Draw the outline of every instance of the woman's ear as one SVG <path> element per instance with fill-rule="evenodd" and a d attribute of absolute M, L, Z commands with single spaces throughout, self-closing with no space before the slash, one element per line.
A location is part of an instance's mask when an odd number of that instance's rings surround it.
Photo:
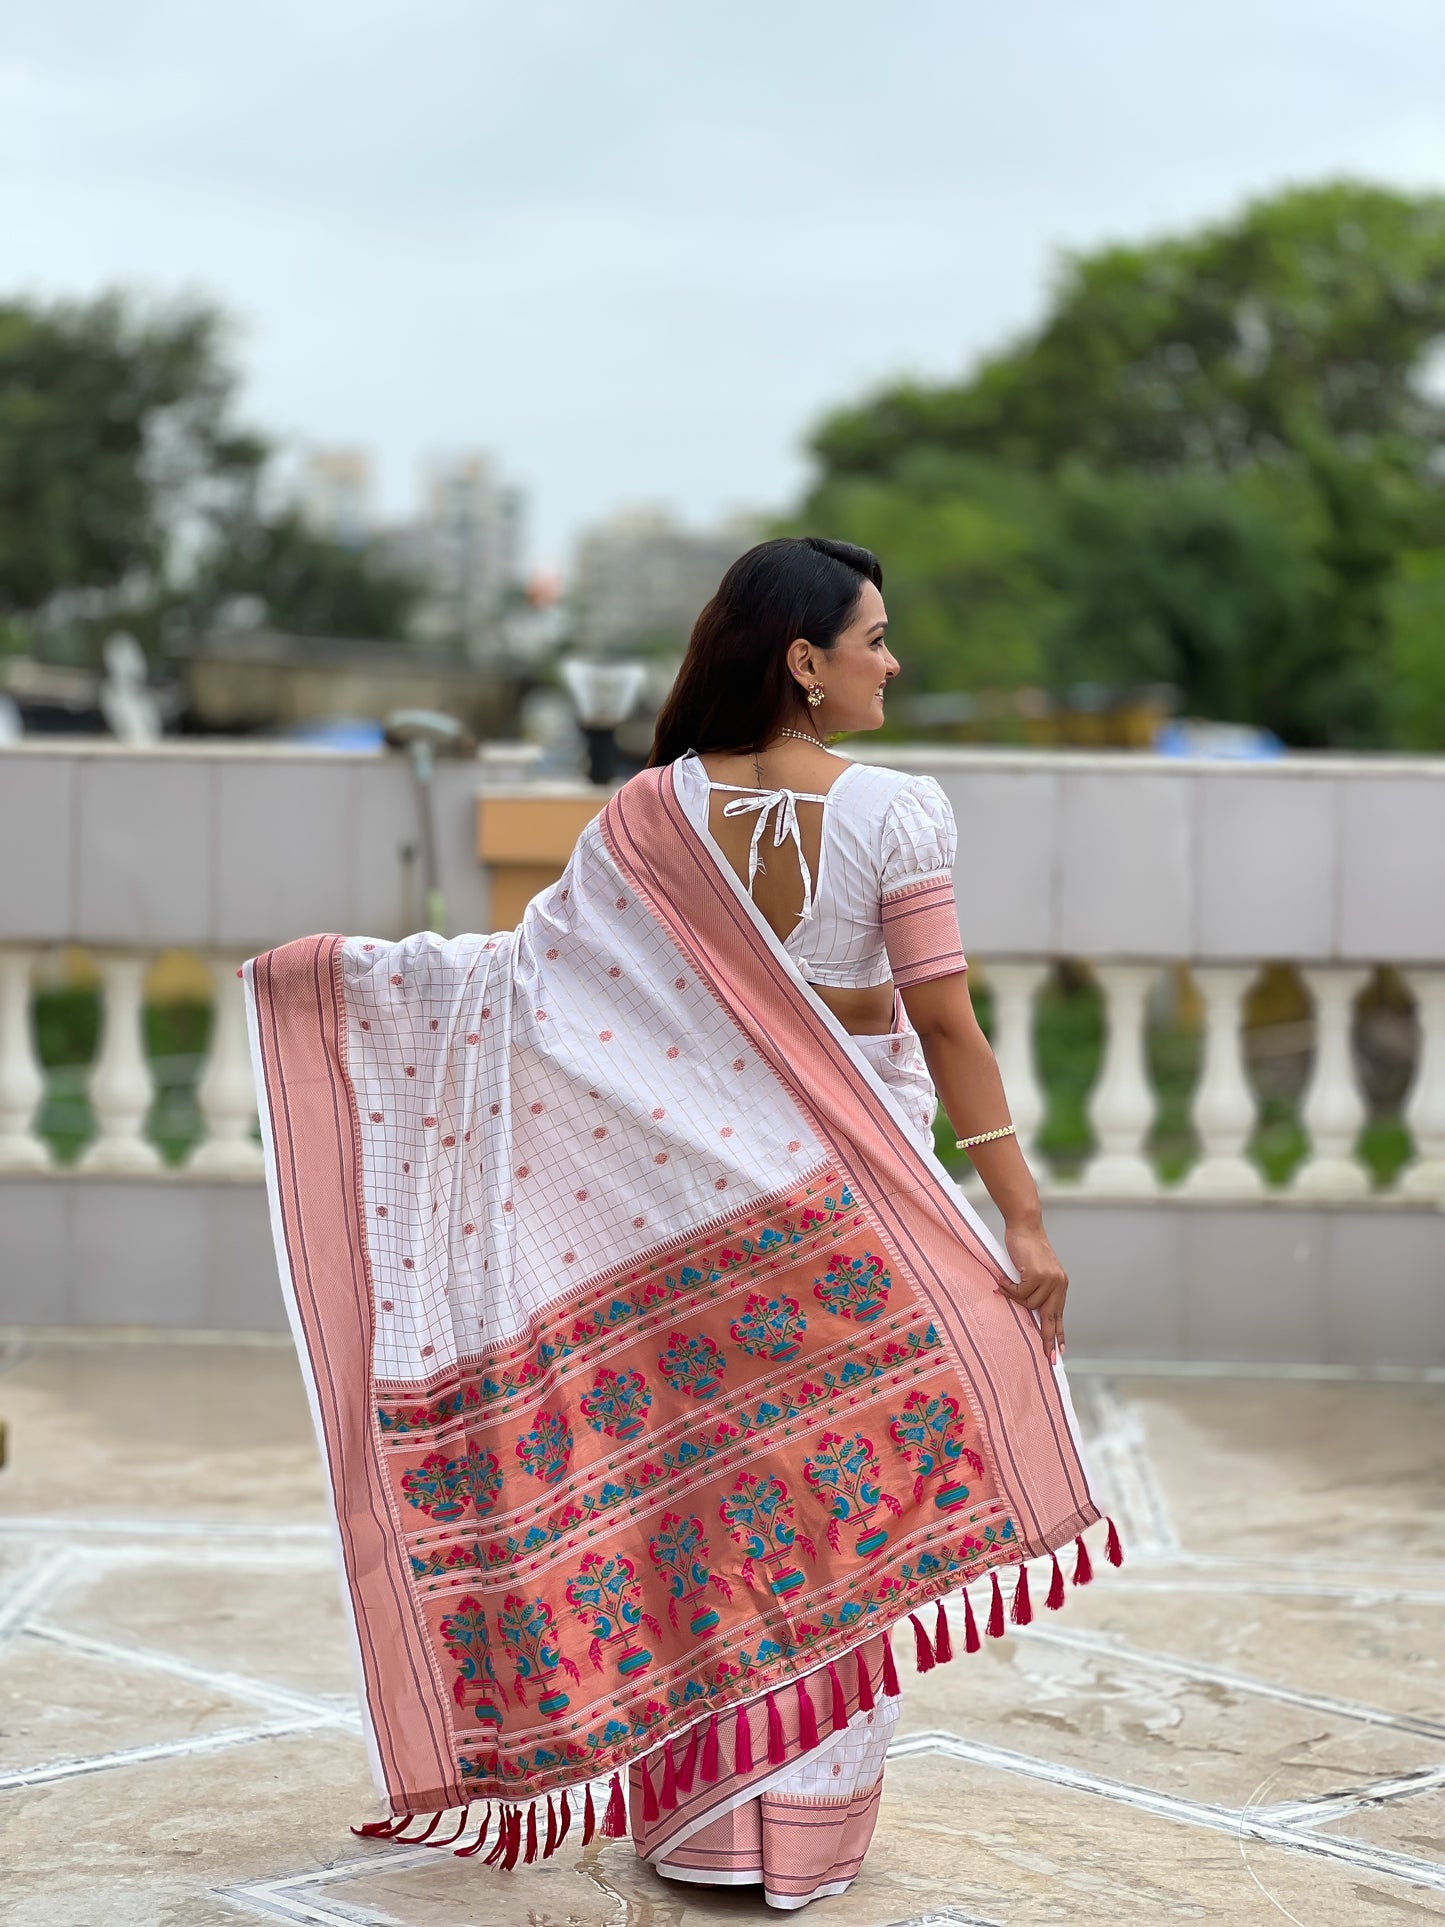
<path fill-rule="evenodd" d="M 785 659 L 790 673 L 797 682 L 808 683 L 816 680 L 810 641 L 805 638 L 797 638 L 789 645 Z"/>

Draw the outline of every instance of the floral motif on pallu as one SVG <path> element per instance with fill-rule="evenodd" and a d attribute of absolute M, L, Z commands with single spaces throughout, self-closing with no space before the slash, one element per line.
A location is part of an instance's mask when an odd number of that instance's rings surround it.
<path fill-rule="evenodd" d="M 674 1389 L 700 1399 L 709 1398 L 721 1391 L 724 1383 L 724 1357 L 719 1347 L 706 1334 L 674 1332 L 657 1361 L 660 1371 Z"/>
<path fill-rule="evenodd" d="M 831 1547 L 838 1549 L 842 1525 L 847 1525 L 853 1534 L 855 1551 L 864 1557 L 881 1551 L 888 1541 L 888 1531 L 876 1518 L 880 1508 L 896 1516 L 903 1508 L 879 1483 L 879 1467 L 871 1440 L 860 1434 L 844 1435 L 828 1432 L 818 1442 L 818 1449 L 804 1460 L 804 1476 L 809 1486 L 825 1501 L 832 1516 L 826 1533 Z"/>
<path fill-rule="evenodd" d="M 795 1510 L 784 1482 L 779 1477 L 742 1473 L 719 1506 L 720 1516 L 733 1539 L 746 1554 L 741 1569 L 745 1583 L 752 1584 L 756 1567 L 761 1567 L 770 1590 L 781 1598 L 797 1591 L 806 1581 L 794 1558 L 795 1547 L 816 1558 L 815 1543 L 797 1530 Z"/>
<path fill-rule="evenodd" d="M 814 1295 L 830 1312 L 863 1323 L 872 1322 L 878 1318 L 886 1306 L 892 1281 L 882 1258 L 870 1252 L 854 1257 L 839 1253 L 832 1259 L 824 1276 L 813 1284 Z"/>
<path fill-rule="evenodd" d="M 567 1584 L 566 1595 L 582 1624 L 590 1628 L 592 1635 L 589 1657 L 596 1671 L 604 1670 L 603 1649 L 611 1645 L 613 1663 L 624 1680 L 643 1670 L 652 1660 L 653 1655 L 635 1635 L 643 1625 L 660 1637 L 662 1629 L 657 1620 L 643 1609 L 635 1564 L 624 1555 L 604 1555 L 593 1553 L 582 1558 L 578 1577 Z"/>
<path fill-rule="evenodd" d="M 759 1294 L 751 1294 L 747 1300 L 743 1313 L 730 1324 L 729 1332 L 740 1348 L 752 1355 L 782 1362 L 790 1361 L 800 1353 L 807 1322 L 796 1299 L 781 1297 L 766 1298 Z"/>
<path fill-rule="evenodd" d="M 458 1707 L 479 1722 L 500 1726 L 502 1719 L 500 1704 L 501 1690 L 494 1670 L 486 1615 L 480 1601 L 469 1595 L 440 1620 L 439 1631 L 449 1654 L 460 1663 L 453 1681 L 453 1696 Z"/>
<path fill-rule="evenodd" d="M 531 1693 L 538 1711 L 555 1717 L 565 1712 L 570 1702 L 566 1691 L 556 1689 L 555 1682 L 559 1670 L 575 1683 L 581 1677 L 576 1664 L 564 1656 L 554 1633 L 552 1609 L 543 1601 L 509 1593 L 504 1599 L 498 1620 L 499 1630 L 509 1650 L 515 1670 L 517 1699 L 525 1706 Z"/>
<path fill-rule="evenodd" d="M 623 1441 L 633 1439 L 643 1430 L 652 1396 L 641 1373 L 637 1371 L 614 1372 L 604 1368 L 598 1372 L 591 1391 L 580 1398 L 580 1407 L 588 1423 L 594 1430 Z"/>
<path fill-rule="evenodd" d="M 546 1484 L 554 1484 L 566 1474 L 570 1463 L 573 1447 L 573 1435 L 564 1414 L 543 1411 L 539 1413 L 531 1426 L 516 1443 L 515 1452 L 528 1472 Z"/>
<path fill-rule="evenodd" d="M 688 1630 L 697 1638 L 716 1629 L 721 1617 L 705 1596 L 709 1583 L 729 1602 L 732 1598 L 732 1588 L 724 1578 L 709 1571 L 709 1546 L 700 1520 L 695 1516 L 682 1517 L 668 1512 L 649 1542 L 649 1555 L 668 1586 L 668 1616 L 674 1627 L 679 1624 L 679 1610 L 688 1611 Z"/>
<path fill-rule="evenodd" d="M 461 1519 L 469 1509 L 480 1519 L 493 1508 L 502 1481 L 497 1455 L 470 1445 L 462 1457 L 453 1457 L 441 1451 L 428 1454 L 419 1465 L 404 1472 L 399 1485 L 408 1503 L 437 1521 L 448 1522 Z"/>
<path fill-rule="evenodd" d="M 966 1431 L 957 1400 L 947 1393 L 914 1393 L 906 1400 L 902 1412 L 891 1420 L 889 1432 L 900 1451 L 915 1469 L 914 1497 L 921 1498 L 929 1478 L 939 1479 L 933 1491 L 933 1505 L 946 1511 L 967 1503 L 971 1490 L 963 1475 L 981 1476 L 984 1461 L 967 1443 Z"/>

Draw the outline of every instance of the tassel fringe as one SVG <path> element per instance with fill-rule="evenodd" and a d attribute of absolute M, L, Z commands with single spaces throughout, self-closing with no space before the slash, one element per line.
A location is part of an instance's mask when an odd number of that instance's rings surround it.
<path fill-rule="evenodd" d="M 1010 1609 L 1010 1618 L 1013 1624 L 1024 1625 L 1032 1623 L 1033 1614 L 1029 1588 L 1027 1564 L 1021 1561 Z"/>
<path fill-rule="evenodd" d="M 627 1814 L 620 1773 L 615 1772 L 612 1778 L 609 1799 L 602 1826 L 602 1837 L 615 1839 L 625 1837 L 627 1830 Z"/>
<path fill-rule="evenodd" d="M 936 1663 L 935 1654 L 926 1630 L 916 1613 L 911 1613 L 909 1617 L 914 1630 L 916 1667 L 917 1673 L 922 1674 L 932 1670 Z"/>
<path fill-rule="evenodd" d="M 1046 1607 L 1051 1610 L 1059 1610 L 1063 1606 L 1065 1598 L 1065 1588 L 1063 1575 L 1056 1552 L 1050 1556 L 1052 1561 L 1050 1586 L 1045 1601 Z"/>
<path fill-rule="evenodd" d="M 1123 1564 L 1123 1552 L 1118 1532 L 1113 1520 L 1110 1517 L 1107 1521 L 1106 1556 L 1108 1563 L 1117 1568 Z"/>
<path fill-rule="evenodd" d="M 985 1630 L 990 1638 L 1000 1638 L 1004 1636 L 1005 1628 L 1004 1609 L 1002 1595 L 997 1570 L 990 1572 L 991 1586 L 991 1604 Z"/>
<path fill-rule="evenodd" d="M 643 1801 L 643 1818 L 645 1822 L 656 1821 L 660 1816 L 660 1808 L 650 1775 L 647 1759 L 644 1757 L 639 1764 Z"/>
<path fill-rule="evenodd" d="M 701 1779 L 706 1784 L 716 1783 L 720 1772 L 720 1750 L 718 1726 L 718 1715 L 714 1711 L 703 1742 L 700 1767 Z"/>
<path fill-rule="evenodd" d="M 818 1745 L 819 1737 L 816 1716 L 809 1688 L 805 1680 L 801 1678 L 795 1683 L 798 1700 L 800 1741 L 804 1751 L 810 1751 Z"/>
<path fill-rule="evenodd" d="M 981 1640 L 970 1597 L 965 1589 L 964 1595 L 965 1609 L 965 1650 L 971 1654 L 980 1650 Z"/>
<path fill-rule="evenodd" d="M 938 1603 L 934 1639 L 935 1658 L 939 1664 L 950 1662 L 953 1656 L 950 1629 L 944 1602 L 941 1598 Z"/>
<path fill-rule="evenodd" d="M 882 1689 L 885 1696 L 898 1697 L 901 1691 L 890 1636 L 885 1633 L 883 1640 L 883 1656 Z"/>
<path fill-rule="evenodd" d="M 673 1811 L 678 1803 L 678 1793 L 676 1772 L 670 1739 L 663 1748 L 663 1769 L 662 1784 L 659 1796 L 659 1802 L 664 1811 Z"/>
<path fill-rule="evenodd" d="M 1085 1543 L 1081 1535 L 1075 1540 L 1076 1556 L 1072 1578 L 1074 1586 L 1084 1586 L 1091 1583 L 1093 1576 L 1091 1560 Z"/>
<path fill-rule="evenodd" d="M 860 1711 L 867 1712 L 873 1711 L 876 1703 L 871 1679 L 860 1648 L 855 1648 L 856 1676 Z"/>
<path fill-rule="evenodd" d="M 589 1783 L 585 1794 L 582 1842 L 584 1846 L 590 1843 L 596 1831 L 596 1815 L 592 1789 Z"/>
<path fill-rule="evenodd" d="M 787 1758 L 786 1745 L 780 1712 L 774 1695 L 770 1692 L 767 1697 L 768 1755 L 769 1764 L 776 1765 L 783 1763 Z"/>
<path fill-rule="evenodd" d="M 834 1664 L 830 1662 L 827 1669 L 831 1688 L 831 1707 L 832 1729 L 835 1733 L 843 1731 L 847 1727 L 848 1719 L 845 1695 Z"/>
<path fill-rule="evenodd" d="M 687 1749 L 681 1764 L 677 1770 L 677 1787 L 680 1794 L 684 1796 L 690 1795 L 693 1790 L 697 1765 L 699 1743 L 697 1726 L 695 1724 L 689 1731 Z"/>
<path fill-rule="evenodd" d="M 746 1707 L 739 1706 L 736 1716 L 734 1734 L 734 1771 L 741 1773 L 751 1772 L 753 1763 L 750 1725 Z"/>

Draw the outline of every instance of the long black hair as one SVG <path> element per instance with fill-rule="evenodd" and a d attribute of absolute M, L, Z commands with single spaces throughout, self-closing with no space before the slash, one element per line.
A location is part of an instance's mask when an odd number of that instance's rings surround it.
<path fill-rule="evenodd" d="M 753 547 L 731 565 L 695 624 L 681 669 L 657 720 L 650 761 L 652 767 L 673 762 L 687 751 L 758 748 L 806 707 L 804 693 L 786 665 L 787 647 L 800 636 L 826 653 L 853 616 L 865 580 L 882 589 L 882 566 L 870 551 L 850 544 L 816 537 L 774 539 Z"/>

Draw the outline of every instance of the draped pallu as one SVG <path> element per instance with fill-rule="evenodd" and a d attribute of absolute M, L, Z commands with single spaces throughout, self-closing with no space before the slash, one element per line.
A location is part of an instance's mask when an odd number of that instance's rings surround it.
<path fill-rule="evenodd" d="M 1007 1263 L 904 1119 L 887 1087 L 795 971 L 707 834 L 689 822 L 666 770 L 645 772 L 618 792 L 516 932 L 392 943 L 320 935 L 266 953 L 245 967 L 277 1255 L 327 1472 L 374 1774 L 394 1816 L 500 1802 L 494 1857 L 548 1850 L 572 1820 L 570 1803 L 528 1804 L 575 1787 L 594 1826 L 591 1784 L 654 1754 L 670 1778 L 711 1739 L 733 1771 L 742 1747 L 786 1745 L 790 1758 L 893 1682 L 862 1663 L 891 1624 L 986 1573 L 1056 1549 L 1097 1519 L 1062 1378 L 1045 1359 L 1035 1321 L 995 1289 Z M 609 1832 L 621 1831 L 621 1783 L 614 1777 Z"/>

